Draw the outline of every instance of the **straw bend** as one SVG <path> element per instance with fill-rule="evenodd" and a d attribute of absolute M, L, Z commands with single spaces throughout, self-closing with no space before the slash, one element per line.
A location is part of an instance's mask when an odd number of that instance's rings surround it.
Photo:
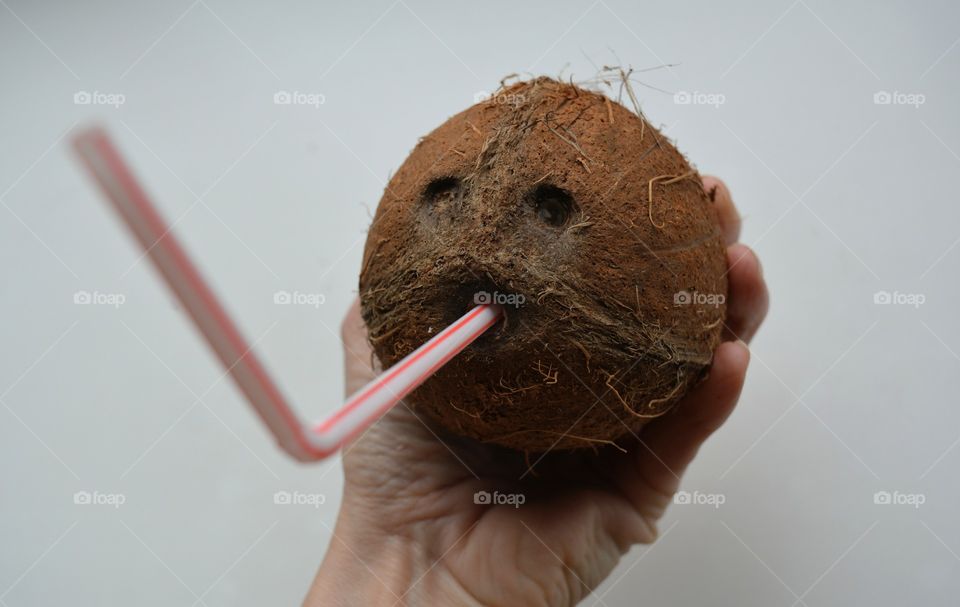
<path fill-rule="evenodd" d="M 283 450 L 299 461 L 315 461 L 329 456 L 366 428 L 497 322 L 503 310 L 493 305 L 478 305 L 349 398 L 342 408 L 325 421 L 312 427 L 305 425 L 288 404 L 272 379 L 224 309 L 166 223 L 152 204 L 103 130 L 95 128 L 84 131 L 74 139 L 74 146 L 117 212 L 130 229 L 247 399 L 270 430 Z"/>

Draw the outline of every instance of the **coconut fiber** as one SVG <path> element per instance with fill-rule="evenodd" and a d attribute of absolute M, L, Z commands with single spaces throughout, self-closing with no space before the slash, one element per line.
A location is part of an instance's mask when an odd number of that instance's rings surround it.
<path fill-rule="evenodd" d="M 546 77 L 502 87 L 495 95 L 455 115 L 420 141 L 387 186 L 367 237 L 359 286 L 363 314 L 375 354 L 384 366 L 392 365 L 466 312 L 476 302 L 501 302 L 507 317 L 413 392 L 405 401 L 419 414 L 457 434 L 530 452 L 587 447 L 630 436 L 648 421 L 664 414 L 705 375 L 719 341 L 725 313 L 726 262 L 715 210 L 696 173 L 676 148 L 641 115 L 599 93 Z"/>

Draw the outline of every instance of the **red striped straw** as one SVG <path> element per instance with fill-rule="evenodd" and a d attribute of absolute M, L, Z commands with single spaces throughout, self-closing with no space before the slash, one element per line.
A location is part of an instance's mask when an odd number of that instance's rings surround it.
<path fill-rule="evenodd" d="M 351 396 L 339 410 L 322 423 L 311 426 L 304 423 L 286 401 L 270 376 L 165 222 L 137 182 L 103 129 L 93 128 L 84 131 L 74 138 L 74 146 L 116 211 L 131 230 L 248 401 L 271 431 L 282 449 L 299 461 L 314 461 L 328 457 L 364 430 L 498 321 L 503 311 L 494 305 L 479 305 Z"/>

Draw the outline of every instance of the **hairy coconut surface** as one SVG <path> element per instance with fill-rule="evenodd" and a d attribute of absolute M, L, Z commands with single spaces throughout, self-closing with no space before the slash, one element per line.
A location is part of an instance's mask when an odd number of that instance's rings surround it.
<path fill-rule="evenodd" d="M 386 188 L 367 238 L 360 280 L 361 306 L 375 353 L 385 366 L 393 364 L 471 308 L 478 292 L 505 303 L 506 320 L 482 337 L 409 396 L 407 403 L 454 433 L 532 452 L 592 446 L 635 433 L 644 423 L 666 412 L 702 377 L 719 342 L 725 312 L 726 264 L 716 213 L 695 172 L 681 154 L 643 118 L 601 94 L 545 77 L 500 89 L 496 95 L 456 115 L 420 141 Z"/>

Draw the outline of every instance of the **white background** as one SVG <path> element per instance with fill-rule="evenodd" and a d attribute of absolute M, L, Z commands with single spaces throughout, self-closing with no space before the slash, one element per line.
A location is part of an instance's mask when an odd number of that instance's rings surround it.
<path fill-rule="evenodd" d="M 743 240 L 759 250 L 772 293 L 771 315 L 757 340 L 744 398 L 728 425 L 704 448 L 684 483 L 685 490 L 724 494 L 723 506 L 677 505 L 668 512 L 658 544 L 633 550 L 587 605 L 954 605 L 960 586 L 959 458 L 960 324 L 957 320 L 960 219 L 955 176 L 960 168 L 958 5 L 944 2 L 624 2 L 563 3 L 382 1 L 344 6 L 239 2 L 28 2 L 0 1 L 0 311 L 0 598 L 7 607 L 60 604 L 217 605 L 287 605 L 299 602 L 329 542 L 342 484 L 339 460 L 299 467 L 280 454 L 186 320 L 68 151 L 69 129 L 96 120 L 106 125 L 182 238 L 302 413 L 319 419 L 341 401 L 339 320 L 354 294 L 365 230 L 388 177 L 420 137 L 514 71 L 589 78 L 599 65 L 676 66 L 643 73 L 643 81 L 669 92 L 638 88 L 645 111 L 703 171 L 726 178 L 745 217 Z M 276 490 L 324 493 L 327 502 L 319 508 L 274 505 Z M 272 295 L 280 289 L 325 295 L 319 308 L 274 305 Z M 124 494 L 122 507 L 74 505 L 73 493 L 82 490 Z M 72 303 L 77 290 L 125 295 L 121 308 Z M 323 94 L 321 107 L 273 104 L 279 90 Z M 923 494 L 922 507 L 874 504 L 876 491 Z M 123 94 L 121 107 L 73 104 L 78 91 Z M 873 304 L 880 290 L 925 296 L 922 307 Z M 922 94 L 923 105 L 874 104 L 878 91 Z M 678 91 L 722 94 L 720 106 L 673 103 Z"/>

